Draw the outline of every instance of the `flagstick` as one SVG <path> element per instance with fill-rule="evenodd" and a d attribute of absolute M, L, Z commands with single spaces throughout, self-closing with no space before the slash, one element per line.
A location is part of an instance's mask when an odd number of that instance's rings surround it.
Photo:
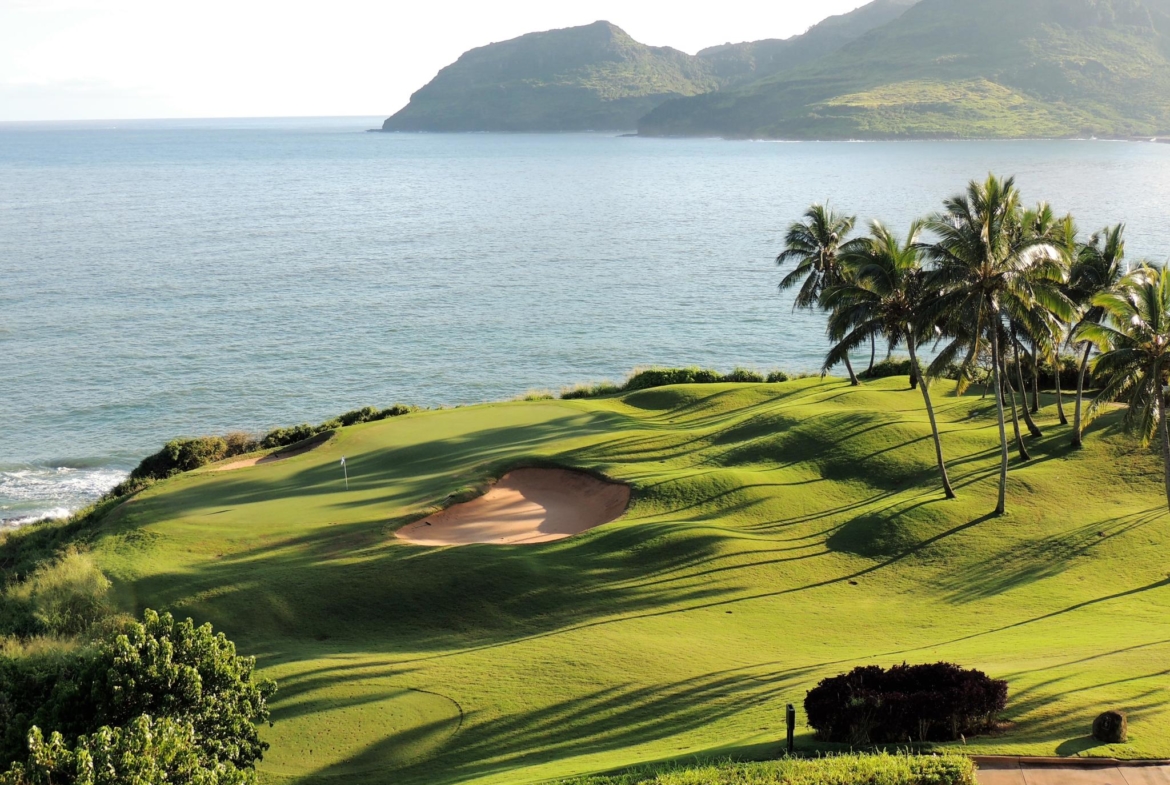
<path fill-rule="evenodd" d="M 342 465 L 345 478 L 345 485 L 347 491 L 348 489 L 348 473 L 346 461 L 343 456 L 341 460 L 341 465 Z"/>

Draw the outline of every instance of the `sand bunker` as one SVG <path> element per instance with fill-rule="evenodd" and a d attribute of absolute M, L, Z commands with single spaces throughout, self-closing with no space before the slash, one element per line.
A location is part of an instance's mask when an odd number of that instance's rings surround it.
<path fill-rule="evenodd" d="M 216 472 L 234 470 L 253 466 L 270 464 L 298 456 L 311 451 L 325 443 L 332 437 L 333 432 L 329 431 L 269 454 L 260 456 L 252 456 L 228 463 L 211 467 Z"/>
<path fill-rule="evenodd" d="M 617 519 L 626 511 L 630 498 L 630 490 L 627 486 L 598 479 L 584 473 L 561 469 L 519 469 L 505 475 L 486 494 L 471 501 L 456 505 L 398 530 L 396 537 L 418 545 L 441 546 L 481 543 L 503 545 L 542 543 L 566 538 Z"/>

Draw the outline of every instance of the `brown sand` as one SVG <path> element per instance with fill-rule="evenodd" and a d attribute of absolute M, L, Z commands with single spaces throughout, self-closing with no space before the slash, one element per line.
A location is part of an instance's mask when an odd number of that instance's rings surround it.
<path fill-rule="evenodd" d="M 212 470 L 217 472 L 234 470 L 253 466 L 270 464 L 298 456 L 311 451 L 328 441 L 333 436 L 331 431 L 306 440 L 298 444 L 266 455 L 249 457 L 229 463 L 212 467 Z"/>
<path fill-rule="evenodd" d="M 396 537 L 418 545 L 441 546 L 481 543 L 503 545 L 542 543 L 566 538 L 617 519 L 626 511 L 630 498 L 630 490 L 627 486 L 598 479 L 584 473 L 561 469 L 519 469 L 505 475 L 485 494 L 471 501 L 456 505 L 398 530 Z"/>

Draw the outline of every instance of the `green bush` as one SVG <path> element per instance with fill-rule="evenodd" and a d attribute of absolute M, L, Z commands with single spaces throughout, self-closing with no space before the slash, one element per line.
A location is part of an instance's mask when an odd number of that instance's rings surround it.
<path fill-rule="evenodd" d="M 689 368 L 653 368 L 636 370 L 621 386 L 608 382 L 591 385 L 580 385 L 562 391 L 560 398 L 565 400 L 591 398 L 621 393 L 679 384 L 747 383 L 763 383 L 767 381 L 785 381 L 789 378 L 783 372 L 775 371 L 767 377 L 756 371 L 738 367 L 728 374 L 721 374 L 717 371 L 695 367 Z"/>
<path fill-rule="evenodd" d="M 0 702 L 5 720 L 0 745 L 0 765 L 8 765 L 25 758 L 25 741 L 35 727 L 48 734 L 60 733 L 64 744 L 71 745 L 106 728 L 128 728 L 142 717 L 170 720 L 193 729 L 200 765 L 214 769 L 226 763 L 237 769 L 250 769 L 260 760 L 268 745 L 259 739 L 256 725 L 268 719 L 267 701 L 275 690 L 274 683 L 254 681 L 254 659 L 237 656 L 234 645 L 207 625 L 196 627 L 190 619 L 178 623 L 171 615 L 145 611 L 142 621 L 111 628 L 97 644 L 74 651 L 14 658 L 0 657 Z"/>
<path fill-rule="evenodd" d="M 766 380 L 767 383 L 782 383 L 790 380 L 790 376 L 785 372 L 781 370 L 774 370 L 767 375 Z"/>
<path fill-rule="evenodd" d="M 733 371 L 722 378 L 722 382 L 737 383 L 764 383 L 766 379 L 764 375 L 754 370 L 737 367 Z"/>
<path fill-rule="evenodd" d="M 418 411 L 418 407 L 396 404 L 388 408 L 380 410 L 374 407 L 367 407 L 349 412 L 315 426 L 306 423 L 288 428 L 278 428 L 265 435 L 259 446 L 265 449 L 270 449 L 292 445 L 328 431 L 343 427 L 405 415 Z"/>
<path fill-rule="evenodd" d="M 194 728 L 189 724 L 165 718 L 156 721 L 143 714 L 122 728 L 103 727 L 91 735 L 79 737 L 73 747 L 68 746 L 60 733 L 53 733 L 47 741 L 39 728 L 32 728 L 29 739 L 29 755 L 25 764 L 18 763 L 0 777 L 0 785 L 244 785 L 255 781 L 255 771 L 239 770 L 232 763 L 222 762 L 207 765 L 201 758 Z"/>
<path fill-rule="evenodd" d="M 860 378 L 874 379 L 901 376 L 910 377 L 911 362 L 908 358 L 894 357 L 875 363 L 872 369 L 868 369 L 859 374 Z M 958 365 L 952 364 L 944 369 L 939 378 L 954 380 L 959 378 L 960 370 Z"/>
<path fill-rule="evenodd" d="M 565 400 L 594 398 L 621 393 L 622 387 L 611 382 L 606 381 L 591 385 L 579 385 L 563 390 L 560 397 Z"/>
<path fill-rule="evenodd" d="M 976 785 L 975 766 L 969 757 L 955 755 L 896 755 L 882 754 L 852 754 L 803 759 L 792 758 L 760 763 L 734 763 L 681 766 L 642 770 L 620 775 L 564 781 L 576 785 Z"/>
<path fill-rule="evenodd" d="M 265 436 L 261 443 L 262 449 L 271 449 L 291 445 L 308 439 L 329 428 L 313 426 L 307 423 L 287 428 L 279 428 L 272 431 Z"/>

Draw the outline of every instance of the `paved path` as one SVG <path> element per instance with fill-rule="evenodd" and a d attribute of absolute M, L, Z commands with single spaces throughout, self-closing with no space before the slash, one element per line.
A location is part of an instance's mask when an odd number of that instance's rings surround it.
<path fill-rule="evenodd" d="M 978 780 L 981 785 L 1170 785 L 1170 765 L 1128 765 L 1114 761 L 1095 763 L 1087 761 L 1054 761 L 1005 758 L 1003 759 L 978 759 Z"/>

